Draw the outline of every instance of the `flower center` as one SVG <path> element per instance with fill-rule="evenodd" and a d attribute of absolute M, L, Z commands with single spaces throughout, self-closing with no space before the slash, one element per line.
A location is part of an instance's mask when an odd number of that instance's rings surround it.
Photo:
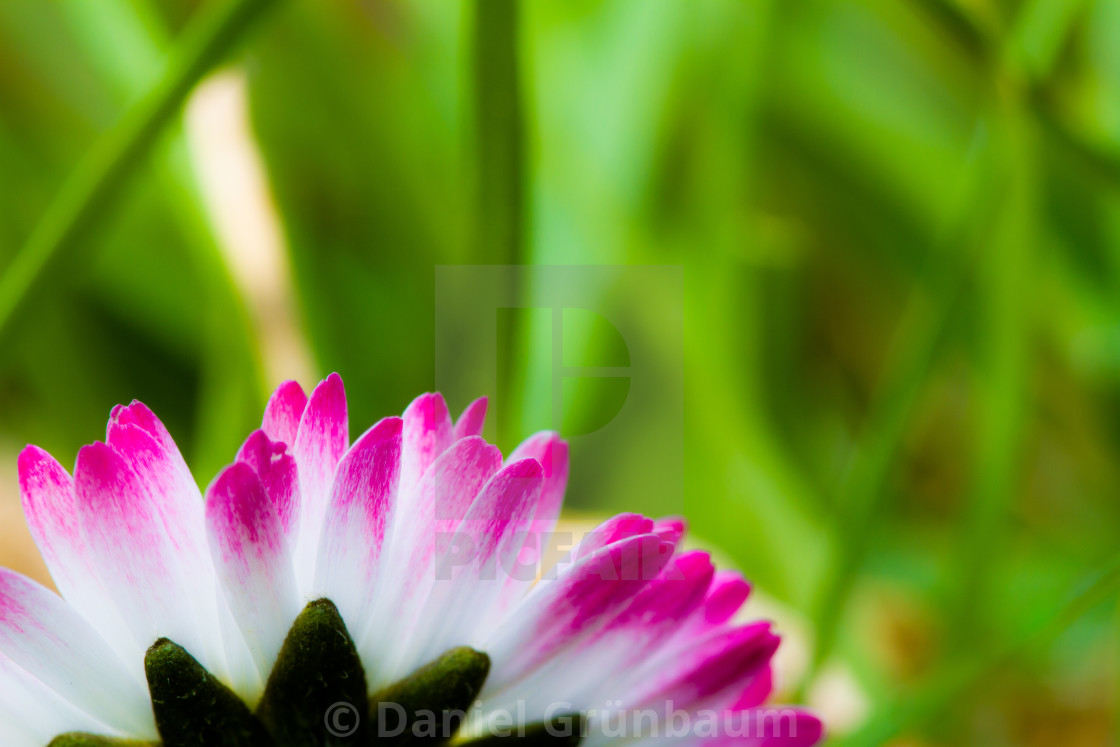
<path fill-rule="evenodd" d="M 309 604 L 296 620 L 288 634 L 259 704 L 253 710 L 176 643 L 162 638 L 147 651 L 145 665 L 154 714 L 163 747 L 307 747 L 345 745 L 439 745 L 452 740 L 485 683 L 491 664 L 487 655 L 466 647 L 450 650 L 431 663 L 370 697 L 367 691 L 367 679 L 355 645 L 334 603 L 324 598 Z M 65 734 L 54 739 L 49 747 L 149 747 L 143 743 L 87 734 Z M 557 740 L 541 729 L 528 728 L 519 739 L 524 742 L 557 744 Z M 571 738 L 561 738 L 559 743 L 571 743 Z"/>

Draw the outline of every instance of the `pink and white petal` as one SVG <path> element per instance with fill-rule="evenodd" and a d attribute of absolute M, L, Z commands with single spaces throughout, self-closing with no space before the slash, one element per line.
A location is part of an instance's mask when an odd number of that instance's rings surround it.
<path fill-rule="evenodd" d="M 661 641 L 670 635 L 698 609 L 706 596 L 714 575 L 714 568 L 707 553 L 700 551 L 693 551 L 672 557 L 655 579 L 636 596 L 632 604 L 606 626 L 606 633 L 630 629 L 636 636 L 635 640 L 644 640 L 647 646 Z"/>
<path fill-rule="evenodd" d="M 91 714 L 120 733 L 151 737 L 157 736 L 141 666 L 134 666 L 129 671 L 108 645 L 78 613 L 57 595 L 36 583 L 8 569 L 0 569 L 0 650 L 15 665 L 32 674 L 46 686 L 80 710 Z"/>
<path fill-rule="evenodd" d="M 403 473 L 403 458 L 400 491 L 402 498 L 392 518 L 390 567 L 402 569 L 401 584 L 407 591 L 410 581 L 422 580 L 430 582 L 438 535 L 444 533 L 455 532 L 483 487 L 501 469 L 502 459 L 500 451 L 479 437 L 468 437 L 457 442 L 436 459 L 418 485 L 411 492 L 405 493 Z"/>
<path fill-rule="evenodd" d="M 266 406 L 262 422 L 262 429 L 270 440 L 283 443 L 291 448 L 295 443 L 299 428 L 308 400 L 307 396 L 298 382 L 289 380 L 282 383 L 272 394 Z"/>
<path fill-rule="evenodd" d="M 670 655 L 655 656 L 636 672 L 627 695 L 627 707 L 640 708 L 670 703 L 673 709 L 690 710 L 723 706 L 728 698 L 737 698 L 745 685 L 766 669 L 779 645 L 779 638 L 771 632 L 769 623 L 761 622 L 737 628 L 730 628 L 693 646 Z"/>
<path fill-rule="evenodd" d="M 251 434 L 239 450 L 235 461 L 246 464 L 259 478 L 275 510 L 285 537 L 294 542 L 293 533 L 297 530 L 296 521 L 299 498 L 299 481 L 296 463 L 284 442 L 271 440 L 263 429 L 259 429 Z"/>
<path fill-rule="evenodd" d="M 207 528 L 215 565 L 225 592 L 225 597 L 263 680 L 268 678 L 290 626 L 300 611 L 289 547 L 273 504 L 256 474 L 245 463 L 237 462 L 221 472 L 207 491 Z M 260 693 L 249 693 L 250 699 Z"/>
<path fill-rule="evenodd" d="M 601 699 L 618 700 L 629 695 L 633 687 L 623 675 L 603 680 L 602 672 L 628 673 L 640 670 L 654 658 L 667 656 L 662 647 L 696 611 L 704 598 L 714 571 L 706 553 L 692 552 L 670 558 L 666 564 L 663 558 L 645 561 L 665 565 L 654 579 L 646 584 L 612 617 L 602 620 L 600 626 L 566 653 L 561 663 L 541 675 L 565 682 L 572 692 L 579 693 L 591 704 Z M 654 573 L 644 567 L 641 574 L 647 578 Z M 604 686 L 618 691 L 603 692 Z"/>
<path fill-rule="evenodd" d="M 213 662 L 221 661 L 223 657 L 215 607 L 217 581 L 210 558 L 205 529 L 205 509 L 202 496 L 179 451 L 160 421 L 143 404 L 134 401 L 129 407 L 116 407 L 107 429 L 109 446 L 120 455 L 151 497 L 162 522 L 164 535 L 169 542 L 179 568 L 184 569 L 182 594 L 195 605 L 203 648 L 193 652 L 201 660 Z"/>
<path fill-rule="evenodd" d="M 403 442 L 401 488 L 403 495 L 411 492 L 431 465 L 454 441 L 454 430 L 445 400 L 440 393 L 429 393 L 417 397 L 406 409 L 403 415 Z"/>
<path fill-rule="evenodd" d="M 530 437 L 516 449 L 507 461 L 512 463 L 525 459 L 533 459 L 541 465 L 544 479 L 540 497 L 537 501 L 530 521 L 525 530 L 516 561 L 518 568 L 530 571 L 523 573 L 508 573 L 505 588 L 495 604 L 494 615 L 499 620 L 521 599 L 543 570 L 546 550 L 553 540 L 553 535 L 562 505 L 569 475 L 569 445 L 553 432 L 542 432 Z"/>
<path fill-rule="evenodd" d="M 666 540 L 676 545 L 680 543 L 687 531 L 687 521 L 681 517 L 666 517 L 655 521 L 654 532 Z"/>
<path fill-rule="evenodd" d="M 154 497 L 167 535 L 177 551 L 193 558 L 205 557 L 206 542 L 203 524 L 204 508 L 201 494 L 174 444 L 169 447 L 163 439 L 125 418 L 130 414 L 151 412 L 138 403 L 126 408 L 117 408 L 108 426 L 107 444 L 120 454 Z M 153 414 L 148 420 L 158 423 Z M 158 432 L 166 433 L 160 423 Z"/>
<path fill-rule="evenodd" d="M 651 533 L 628 538 L 603 548 L 580 560 L 558 579 L 542 581 L 482 644 L 492 659 L 492 673 L 486 684 L 485 699 L 513 685 L 598 629 L 602 621 L 611 619 L 648 581 L 642 570 L 664 556 L 659 547 L 661 540 Z"/>
<path fill-rule="evenodd" d="M 215 589 L 219 630 L 225 653 L 225 670 L 221 673 L 213 672 L 236 693 L 242 693 L 254 695 L 263 693 L 266 681 L 260 673 L 257 660 L 246 641 L 239 622 L 230 608 L 224 586 Z"/>
<path fill-rule="evenodd" d="M 76 506 L 85 558 L 100 578 L 104 588 L 113 590 L 102 600 L 116 609 L 127 631 L 131 633 L 132 655 L 142 660 L 145 650 L 160 637 L 168 637 L 194 653 L 201 663 L 210 668 L 222 662 L 211 659 L 209 643 L 197 616 L 209 610 L 209 600 L 197 599 L 184 591 L 195 589 L 187 578 L 199 569 L 184 566 L 184 559 L 167 536 L 155 496 L 118 453 L 106 444 L 94 443 L 79 450 L 75 472 Z"/>
<path fill-rule="evenodd" d="M 688 648 L 669 655 L 664 653 L 634 667 L 613 670 L 617 676 L 602 679 L 583 695 L 593 702 L 609 704 L 606 710 L 600 708 L 591 727 L 591 737 L 586 742 L 593 747 L 604 747 L 612 741 L 598 725 L 613 723 L 634 713 L 649 714 L 657 723 L 664 724 L 683 712 L 696 719 L 693 729 L 682 734 L 666 735 L 668 743 L 688 745 L 711 741 L 726 745 L 727 729 L 736 726 L 733 720 L 738 714 L 728 708 L 743 687 L 743 683 L 757 679 L 767 667 L 779 643 L 766 622 L 735 629 L 727 629 Z M 644 744 L 656 741 L 647 734 L 637 743 Z"/>
<path fill-rule="evenodd" d="M 356 442 L 339 464 L 321 540 L 313 596 L 330 598 L 338 607 L 349 628 L 362 631 L 374 600 L 379 562 L 386 541 L 391 514 L 399 486 L 402 422 L 400 418 L 386 418 L 374 426 Z"/>
<path fill-rule="evenodd" d="M 704 612 L 704 621 L 710 625 L 719 625 L 732 619 L 749 597 L 752 589 L 750 583 L 737 571 L 726 570 L 716 573 L 703 606 Z"/>
<path fill-rule="evenodd" d="M 132 736 L 114 733 L 114 730 L 92 715 L 74 706 L 0 653 L 0 743 L 7 747 L 44 747 L 60 734 L 70 732 L 88 732 L 116 736 Z M 147 737 L 149 732 L 144 732 L 136 737 Z"/>
<path fill-rule="evenodd" d="M 642 515 L 633 513 L 622 513 L 609 519 L 594 529 L 584 537 L 573 551 L 572 558 L 576 561 L 604 547 L 626 538 L 643 534 L 652 533 L 654 528 L 654 521 Z"/>
<path fill-rule="evenodd" d="M 524 541 L 524 534 L 543 483 L 542 467 L 535 460 L 526 459 L 506 466 L 490 479 L 457 527 L 439 534 L 434 565 L 435 581 L 426 606 L 403 649 L 407 668 L 413 668 L 433 659 L 448 649 L 461 645 L 478 646 L 495 623 L 494 610 L 519 549 Z"/>
<path fill-rule="evenodd" d="M 91 562 L 80 530 L 73 482 L 68 472 L 45 451 L 35 446 L 28 446 L 19 454 L 18 467 L 22 504 L 27 524 L 57 587 L 69 603 L 98 629 L 122 656 L 135 650 L 131 639 L 112 607 L 105 604 L 106 596 L 96 569 Z"/>
<path fill-rule="evenodd" d="M 138 400 L 134 400 L 127 406 L 118 405 L 112 409 L 107 429 L 106 441 L 111 444 L 112 438 L 111 433 L 115 425 L 135 425 L 151 435 L 161 445 L 175 465 L 184 475 L 188 482 L 193 482 L 188 468 L 176 444 L 167 429 L 149 408 Z"/>
<path fill-rule="evenodd" d="M 756 708 L 766 702 L 774 690 L 774 680 L 773 663 L 766 666 L 754 677 L 748 681 L 731 706 L 732 711 L 741 711 Z"/>
<path fill-rule="evenodd" d="M 738 571 L 725 570 L 716 573 L 707 594 L 700 608 L 681 628 L 676 637 L 681 644 L 721 630 L 735 617 L 749 596 L 752 587 Z"/>
<path fill-rule="evenodd" d="M 541 495 L 532 517 L 535 529 L 542 532 L 551 532 L 560 513 L 569 477 L 569 445 L 554 432 L 542 432 L 532 436 L 515 449 L 508 462 L 512 463 L 525 459 L 533 459 L 542 466 L 544 482 Z"/>
<path fill-rule="evenodd" d="M 540 500 L 544 479 L 543 467 L 535 459 L 525 458 L 508 464 L 493 476 L 482 489 L 459 525 L 457 532 L 470 540 L 470 555 L 466 557 L 443 557 L 449 564 L 444 570 L 450 572 L 460 568 L 464 570 L 483 570 L 489 565 L 503 571 L 512 559 L 510 552 L 520 548 L 514 545 L 519 533 L 527 527 Z M 470 562 L 470 566 L 463 566 L 462 561 Z"/>
<path fill-rule="evenodd" d="M 464 411 L 454 425 L 452 439 L 456 441 L 469 436 L 482 436 L 488 407 L 488 397 L 481 397 L 472 402 Z"/>
<path fill-rule="evenodd" d="M 298 465 L 300 486 L 300 515 L 294 559 L 298 581 L 302 589 L 308 587 L 313 579 L 315 562 L 318 554 L 318 545 L 336 468 L 349 446 L 347 404 L 343 382 L 339 374 L 333 373 L 315 388 L 311 395 L 301 420 L 292 452 Z"/>
<path fill-rule="evenodd" d="M 378 656 L 385 657 L 372 669 L 371 686 L 389 684 L 393 675 L 391 659 L 401 659 L 402 651 L 398 643 L 410 634 L 430 593 L 435 577 L 434 565 L 437 539 L 455 531 L 485 484 L 501 467 L 502 459 L 500 451 L 479 437 L 468 437 L 457 442 L 437 458 L 411 493 L 405 493 L 402 480 L 399 499 L 392 515 L 389 542 L 382 554 L 384 567 L 394 569 L 391 577 L 383 577 L 377 589 L 375 608 L 378 612 L 367 621 L 365 630 L 357 635 L 359 650 L 366 661 Z"/>
<path fill-rule="evenodd" d="M 177 446 L 164 425 L 147 406 L 136 400 L 127 406 L 118 406 L 113 409 L 107 428 L 106 443 L 120 454 L 140 478 L 146 482 L 156 499 L 168 536 L 179 551 L 197 558 L 206 558 L 206 543 L 203 522 L 204 511 L 201 492 Z"/>

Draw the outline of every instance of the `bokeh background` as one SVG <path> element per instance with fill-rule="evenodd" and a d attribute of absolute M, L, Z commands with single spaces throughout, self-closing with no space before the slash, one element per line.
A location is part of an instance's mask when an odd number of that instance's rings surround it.
<path fill-rule="evenodd" d="M 1117 450 L 1120 445 L 1120 3 L 1112 0 L 282 0 L 5 0 L 0 3 L 0 562 L 43 577 L 19 510 L 14 457 L 30 441 L 69 461 L 81 444 L 99 437 L 112 404 L 140 397 L 163 417 L 204 485 L 230 459 L 278 381 L 340 371 L 349 390 L 353 433 L 436 385 L 436 267 L 451 265 L 668 265 L 679 269 L 683 292 L 590 283 L 591 292 L 635 320 L 666 384 L 669 419 L 630 417 L 608 443 L 578 438 L 607 424 L 629 396 L 626 378 L 573 378 L 560 401 L 533 282 L 515 289 L 524 307 L 499 314 L 493 438 L 507 449 L 532 430 L 555 427 L 575 436 L 571 517 L 684 508 L 697 540 L 743 570 L 761 589 L 757 610 L 778 616 L 788 637 L 781 696 L 806 700 L 828 717 L 834 745 L 1117 745 L 1120 622 L 1113 557 L 1120 549 Z M 563 325 L 567 365 L 627 366 L 628 342 L 593 313 Z M 651 479 L 675 458 L 681 481 Z"/>

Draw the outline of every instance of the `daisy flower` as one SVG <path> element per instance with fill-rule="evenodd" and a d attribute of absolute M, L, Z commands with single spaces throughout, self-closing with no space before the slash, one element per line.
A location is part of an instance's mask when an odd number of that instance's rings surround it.
<path fill-rule="evenodd" d="M 552 432 L 532 436 L 507 458 L 481 437 L 487 400 L 477 400 L 454 422 L 440 394 L 421 395 L 398 417 L 384 418 L 351 443 L 343 382 L 335 373 L 307 395 L 294 381 L 281 385 L 268 402 L 262 422 L 202 495 L 171 436 L 154 414 L 139 401 L 113 409 L 104 440 L 80 448 L 72 474 L 42 449 L 29 445 L 19 456 L 20 489 L 27 521 L 61 596 L 12 571 L 0 570 L 0 744 L 10 747 L 135 745 L 269 747 L 515 740 L 572 745 L 668 740 L 685 746 L 705 740 L 732 747 L 807 746 L 821 739 L 821 723 L 804 711 L 763 706 L 771 691 L 771 659 L 779 642 L 767 623 L 736 621 L 750 588 L 737 573 L 715 572 L 707 553 L 681 551 L 684 522 L 629 514 L 614 517 L 569 548 L 554 531 L 568 477 L 568 445 Z"/>

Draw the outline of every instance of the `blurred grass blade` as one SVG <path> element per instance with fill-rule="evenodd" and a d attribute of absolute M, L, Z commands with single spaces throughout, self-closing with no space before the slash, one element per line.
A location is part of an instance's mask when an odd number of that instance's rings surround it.
<path fill-rule="evenodd" d="M 475 139 L 477 150 L 477 185 L 475 223 L 480 256 L 493 263 L 514 264 L 518 259 L 522 241 L 524 189 L 523 143 L 523 115 L 520 90 L 518 30 L 518 0 L 479 0 L 475 5 L 473 37 Z"/>
<path fill-rule="evenodd" d="M 4 335 L 15 317 L 40 284 L 76 247 L 83 236 L 105 212 L 118 189 L 143 160 L 158 136 L 179 110 L 185 98 L 202 76 L 221 62 L 265 10 L 276 4 L 278 0 L 233 0 L 206 10 L 187 30 L 181 42 L 175 46 L 160 80 L 96 145 L 67 181 L 26 243 L 0 278 L 0 338 Z"/>
<path fill-rule="evenodd" d="M 1001 140 L 1005 146 L 1006 189 L 978 275 L 976 331 L 980 340 L 973 386 L 976 393 L 977 434 L 972 482 L 957 552 L 961 588 L 948 626 L 960 643 L 976 644 L 987 614 L 993 566 L 1000 556 L 1020 482 L 1020 456 L 1029 403 L 1028 382 L 1030 367 L 1030 325 L 1034 292 L 1035 216 L 1038 212 L 1037 183 L 1033 132 L 1013 104 L 1004 115 Z"/>
<path fill-rule="evenodd" d="M 473 224 L 475 240 L 474 262 L 497 264 L 516 264 L 522 262 L 525 200 L 524 126 L 519 59 L 519 0 L 475 0 L 471 49 L 473 67 L 472 101 L 475 151 L 475 171 Z M 501 400 L 509 404 L 499 411 L 499 441 L 510 438 L 520 418 L 520 403 L 526 384 L 520 368 L 521 379 L 514 380 L 511 360 L 507 366 L 512 368 L 499 374 L 499 380 L 508 382 L 514 391 Z M 500 337 L 508 341 L 518 340 L 520 332 L 516 313 L 500 316 Z"/>
<path fill-rule="evenodd" d="M 1052 73 L 1063 47 L 1071 37 L 1070 30 L 1078 23 L 1087 3 L 1083 0 L 1030 0 L 1024 4 L 1016 15 L 1015 27 L 1007 44 L 1005 54 L 1011 57 L 1014 63 L 1035 80 L 1044 80 Z"/>
<path fill-rule="evenodd" d="M 167 146 L 153 150 L 151 173 L 174 216 L 202 282 L 198 323 L 203 332 L 195 444 L 188 457 L 203 481 L 226 463 L 229 454 L 238 447 L 247 426 L 251 428 L 265 395 L 260 362 L 260 350 L 244 302 L 226 264 L 195 174 L 187 142 L 180 128 L 171 125 L 165 135 Z M 74 2 L 61 6 L 60 12 L 101 75 L 125 100 L 137 98 L 146 89 L 151 73 L 170 48 L 170 40 L 153 1 L 104 0 L 95 6 Z"/>
<path fill-rule="evenodd" d="M 841 486 L 838 504 L 840 529 L 844 537 L 841 553 L 829 573 L 829 578 L 813 611 L 817 640 L 812 663 L 804 682 L 807 686 L 831 654 L 843 619 L 843 613 L 881 510 L 891 469 L 905 441 L 905 430 L 944 342 L 945 333 L 962 288 L 972 270 L 968 253 L 951 249 L 959 244 L 969 243 L 977 221 L 982 220 L 996 187 L 982 178 L 988 159 L 980 157 L 988 138 L 982 120 L 975 127 L 967 171 L 954 214 L 941 241 L 947 256 L 933 257 L 924 284 L 913 291 L 897 331 L 893 354 L 887 364 L 882 392 L 868 418 L 865 435 L 856 448 L 849 470 Z"/>

